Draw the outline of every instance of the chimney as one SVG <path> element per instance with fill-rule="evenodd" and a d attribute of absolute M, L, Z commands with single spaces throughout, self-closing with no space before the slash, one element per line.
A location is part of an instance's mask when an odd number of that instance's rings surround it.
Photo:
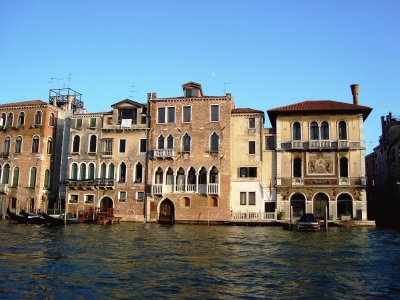
<path fill-rule="evenodd" d="M 353 84 L 349 87 L 351 87 L 351 89 L 353 97 L 353 103 L 354 105 L 358 105 L 358 99 L 359 89 L 359 85 L 357 84 Z"/>
<path fill-rule="evenodd" d="M 155 100 L 156 98 L 157 100 L 157 94 L 158 93 L 155 92 L 151 93 L 151 99 Z"/>

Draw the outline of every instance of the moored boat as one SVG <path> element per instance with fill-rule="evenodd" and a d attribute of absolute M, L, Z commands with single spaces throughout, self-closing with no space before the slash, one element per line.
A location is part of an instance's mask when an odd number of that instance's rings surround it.
<path fill-rule="evenodd" d="M 75 214 L 69 213 L 65 216 L 64 214 L 57 216 L 52 216 L 45 213 L 42 213 L 43 218 L 46 220 L 46 224 L 53 225 L 76 224 L 88 223 L 92 223 L 93 221 L 93 216 L 90 214 L 82 212 L 78 213 L 80 214 Z"/>
<path fill-rule="evenodd" d="M 25 212 L 24 210 L 21 210 L 20 214 L 26 218 L 26 223 L 29 224 L 41 225 L 45 223 L 46 222 L 45 218 L 41 215 L 34 214 Z"/>
<path fill-rule="evenodd" d="M 20 224 L 26 224 L 27 222 L 27 218 L 25 216 L 17 214 L 13 212 L 12 213 L 8 207 L 7 210 L 7 215 L 9 216 L 9 220 L 12 221 L 16 222 Z"/>

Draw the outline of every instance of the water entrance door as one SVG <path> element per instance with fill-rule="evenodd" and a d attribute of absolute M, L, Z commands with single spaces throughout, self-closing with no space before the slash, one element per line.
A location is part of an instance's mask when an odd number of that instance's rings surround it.
<path fill-rule="evenodd" d="M 108 197 L 105 197 L 101 200 L 100 205 L 100 211 L 103 212 L 107 212 L 108 210 L 113 208 L 113 203 L 112 199 Z"/>
<path fill-rule="evenodd" d="M 317 193 L 319 194 L 315 195 L 313 203 L 313 212 L 315 217 L 321 219 L 323 219 L 325 215 L 325 210 L 327 206 L 328 208 L 328 217 L 329 215 L 329 207 L 328 205 L 329 201 L 328 196 L 322 193 Z"/>
<path fill-rule="evenodd" d="M 164 199 L 160 205 L 159 222 L 159 223 L 168 224 L 173 224 L 174 222 L 174 206 L 171 200 L 167 199 Z"/>

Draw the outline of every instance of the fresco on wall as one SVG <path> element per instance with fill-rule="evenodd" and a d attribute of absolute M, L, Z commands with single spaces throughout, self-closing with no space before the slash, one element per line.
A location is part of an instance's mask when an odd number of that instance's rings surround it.
<path fill-rule="evenodd" d="M 307 161 L 307 174 L 310 175 L 334 175 L 334 154 L 333 152 L 331 153 L 307 153 L 306 157 Z"/>

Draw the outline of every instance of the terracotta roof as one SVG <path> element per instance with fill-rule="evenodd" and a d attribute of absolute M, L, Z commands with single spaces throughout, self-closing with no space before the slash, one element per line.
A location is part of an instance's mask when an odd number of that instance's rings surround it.
<path fill-rule="evenodd" d="M 232 109 L 231 113 L 234 114 L 252 113 L 254 114 L 255 113 L 260 113 L 264 114 L 264 112 L 260 110 L 257 110 L 249 108 L 234 108 L 236 109 Z"/>
<path fill-rule="evenodd" d="M 0 104 L 0 107 L 13 107 L 26 106 L 41 105 L 45 105 L 49 104 L 40 100 L 28 100 L 30 101 L 25 101 L 9 103 L 5 104 Z"/>
<path fill-rule="evenodd" d="M 292 115 L 308 113 L 329 114 L 335 113 L 342 114 L 355 114 L 362 113 L 365 121 L 369 114 L 372 110 L 372 108 L 364 106 L 330 100 L 309 100 L 285 106 L 274 108 L 267 111 L 268 115 L 273 126 L 275 126 L 276 119 L 277 115 Z"/>

